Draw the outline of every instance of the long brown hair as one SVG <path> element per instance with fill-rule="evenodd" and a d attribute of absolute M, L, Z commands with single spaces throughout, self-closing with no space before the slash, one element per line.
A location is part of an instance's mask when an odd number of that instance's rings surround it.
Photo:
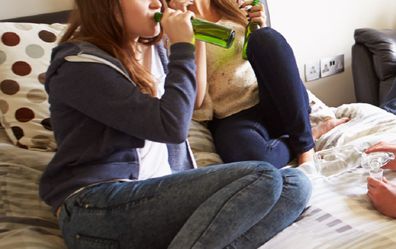
<path fill-rule="evenodd" d="M 236 0 L 211 0 L 211 2 L 222 17 L 224 17 L 229 20 L 233 21 L 240 24 L 244 26 L 247 25 L 248 21 L 247 22 L 246 14 L 243 10 L 239 9 L 239 6 Z"/>
<path fill-rule="evenodd" d="M 69 26 L 62 38 L 60 42 L 77 41 L 85 41 L 90 42 L 119 60 L 127 70 L 130 77 L 138 86 L 142 92 L 155 96 L 156 94 L 156 88 L 151 73 L 146 70 L 142 65 L 138 63 L 135 56 L 136 52 L 130 41 L 125 24 L 124 17 L 119 0 L 75 0 L 75 7 L 69 20 Z M 162 33 L 152 39 L 139 40 L 140 43 L 151 45 L 161 39 Z"/>

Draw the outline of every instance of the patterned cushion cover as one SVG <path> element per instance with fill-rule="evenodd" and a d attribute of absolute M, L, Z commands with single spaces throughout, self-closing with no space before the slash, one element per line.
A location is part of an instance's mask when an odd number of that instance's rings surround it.
<path fill-rule="evenodd" d="M 49 105 L 47 99 L 48 97 L 44 89 L 45 73 L 49 65 L 52 48 L 57 45 L 57 39 L 66 26 L 62 24 L 55 24 L 11 23 L 0 23 L 0 99 L 1 123 L 13 143 L 23 148 L 37 150 L 52 151 L 56 149 L 56 145 L 49 121 Z"/>

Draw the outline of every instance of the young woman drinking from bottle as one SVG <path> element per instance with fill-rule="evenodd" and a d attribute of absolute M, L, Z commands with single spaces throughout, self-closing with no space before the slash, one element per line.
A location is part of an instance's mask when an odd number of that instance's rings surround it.
<path fill-rule="evenodd" d="M 312 160 L 314 141 L 324 133 L 347 120 L 343 119 L 333 119 L 322 122 L 316 127 L 311 128 L 309 118 L 310 107 L 306 90 L 300 78 L 292 49 L 282 35 L 265 25 L 264 5 L 251 6 L 252 1 L 248 0 L 240 5 L 234 0 L 194 0 L 193 4 L 187 7 L 198 17 L 230 27 L 236 31 L 236 36 L 234 44 L 231 48 L 225 49 L 208 44 L 206 46 L 207 67 L 197 74 L 197 95 L 196 110 L 193 117 L 195 121 L 208 122 L 208 126 L 213 136 L 217 151 L 225 162 L 232 162 L 244 160 L 261 160 L 269 162 L 278 168 L 285 166 L 293 157 L 297 157 L 299 164 Z M 248 62 L 242 58 L 245 29 L 249 22 L 259 24 L 259 29 L 251 33 L 247 49 Z M 180 5 L 180 0 L 171 0 L 170 5 Z M 203 66 L 202 61 L 197 67 Z M 185 2 L 188 6 L 191 2 Z"/>
<path fill-rule="evenodd" d="M 192 158 L 185 140 L 193 110 L 196 91 L 193 33 L 191 22 L 192 13 L 168 9 L 158 0 L 75 0 L 76 8 L 69 27 L 58 47 L 53 50 L 51 65 L 48 70 L 45 85 L 49 95 L 51 119 L 58 147 L 56 154 L 49 164 L 40 181 L 40 197 L 50 205 L 57 216 L 67 247 L 71 249 L 110 248 L 132 249 L 187 248 L 256 248 L 293 222 L 302 212 L 309 198 L 311 189 L 309 180 L 297 169 L 287 169 L 279 171 L 267 162 L 254 161 L 220 165 L 194 170 Z M 169 62 L 160 40 L 163 31 L 171 42 Z M 153 20 L 154 13 L 163 10 L 161 26 Z"/>

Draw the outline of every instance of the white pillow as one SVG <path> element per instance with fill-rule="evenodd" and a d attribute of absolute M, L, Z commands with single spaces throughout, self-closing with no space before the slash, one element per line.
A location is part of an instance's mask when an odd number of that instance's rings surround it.
<path fill-rule="evenodd" d="M 56 46 L 59 37 L 66 27 L 66 24 L 51 24 L 15 23 L 5 22 L 0 24 L 0 110 L 2 115 L 0 121 L 12 142 L 16 145 L 23 148 L 37 150 L 52 151 L 56 149 L 56 145 L 50 123 L 48 97 L 44 89 L 45 73 L 49 65 L 52 48 Z"/>

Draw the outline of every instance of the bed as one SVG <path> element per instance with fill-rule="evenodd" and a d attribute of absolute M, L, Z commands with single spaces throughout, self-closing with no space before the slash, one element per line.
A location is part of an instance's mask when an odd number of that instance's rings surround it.
<path fill-rule="evenodd" d="M 55 46 L 57 39 L 64 31 L 65 25 L 48 23 L 63 23 L 67 17 L 67 12 L 57 13 L 4 21 L 0 22 L 0 109 L 1 113 L 0 144 L 0 249 L 61 249 L 66 248 L 54 217 L 47 206 L 38 197 L 38 183 L 40 175 L 53 155 L 56 149 L 49 121 L 48 105 L 42 83 L 45 70 L 48 65 L 51 48 Z M 259 249 L 318 248 L 340 249 L 345 248 L 396 248 L 396 220 L 387 218 L 374 210 L 366 196 L 366 182 L 367 172 L 358 165 L 327 171 L 322 170 L 314 164 L 305 164 L 301 168 L 311 179 L 314 188 L 312 198 L 306 210 L 297 221 L 263 245 Z M 396 116 L 372 105 L 355 103 L 334 107 L 328 107 L 311 93 L 309 93 L 312 112 L 310 117 L 313 125 L 328 117 L 349 117 L 351 121 L 339 126 L 322 136 L 315 144 L 318 151 L 336 146 L 353 145 L 362 149 L 378 141 L 396 142 Z M 210 134 L 204 125 L 192 121 L 189 136 L 190 143 L 199 167 L 206 167 L 222 161 L 215 150 Z M 392 180 L 396 180 L 396 174 L 392 172 L 385 172 L 385 176 Z"/>

